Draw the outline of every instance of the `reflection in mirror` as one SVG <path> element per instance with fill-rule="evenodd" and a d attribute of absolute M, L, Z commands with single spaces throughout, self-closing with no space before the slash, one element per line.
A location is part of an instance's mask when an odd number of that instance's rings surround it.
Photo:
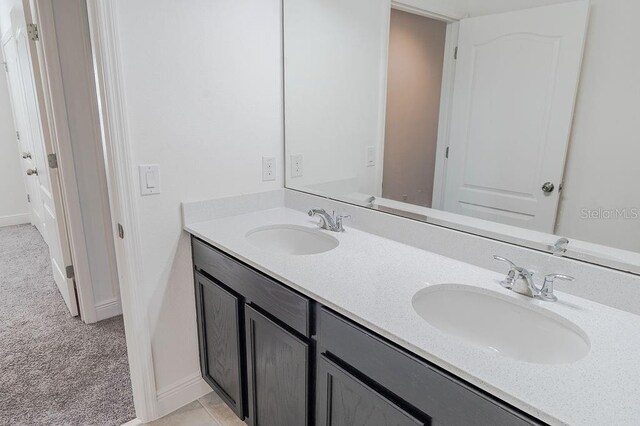
<path fill-rule="evenodd" d="M 506 241 L 640 273 L 640 169 L 636 162 L 640 155 L 640 79 L 640 54 L 628 49 L 630 40 L 640 38 L 633 16 L 640 15 L 640 2 L 625 0 L 562 1 L 556 0 L 481 1 L 405 0 L 284 0 L 285 124 L 288 187 Z M 554 246 L 560 237 L 568 238 L 570 243 Z"/>

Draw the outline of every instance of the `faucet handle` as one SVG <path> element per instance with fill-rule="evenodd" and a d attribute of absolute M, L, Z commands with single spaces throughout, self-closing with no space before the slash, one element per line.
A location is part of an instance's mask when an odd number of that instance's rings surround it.
<path fill-rule="evenodd" d="M 343 214 L 345 215 L 336 215 L 335 217 L 336 231 L 339 232 L 344 232 L 343 221 L 352 217 L 348 214 Z"/>
<path fill-rule="evenodd" d="M 509 264 L 512 269 L 518 268 L 517 267 L 517 265 L 516 265 L 511 261 L 510 260 L 500 256 L 496 255 L 494 255 L 493 258 L 498 261 L 504 262 Z"/>
<path fill-rule="evenodd" d="M 556 279 L 568 281 L 574 281 L 575 279 L 574 277 L 562 274 L 549 274 L 545 276 L 543 285 L 540 291 L 539 297 L 544 300 L 549 301 L 557 301 L 557 298 L 554 294 L 554 283 Z"/>
<path fill-rule="evenodd" d="M 510 268 L 504 280 L 499 283 L 507 289 L 511 289 L 517 277 L 516 274 L 518 271 L 519 267 L 510 260 L 500 256 L 494 255 L 494 259 L 508 264 Z"/>

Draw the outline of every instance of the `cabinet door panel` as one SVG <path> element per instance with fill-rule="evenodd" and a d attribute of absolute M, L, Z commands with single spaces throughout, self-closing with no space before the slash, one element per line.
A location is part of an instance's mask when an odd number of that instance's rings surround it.
<path fill-rule="evenodd" d="M 196 273 L 196 292 L 201 366 L 203 377 L 238 416 L 244 418 L 242 395 L 241 357 L 241 325 L 240 300 L 235 296 L 214 282 Z"/>
<path fill-rule="evenodd" d="M 408 426 L 425 425 L 426 423 L 414 417 L 337 365 L 323 355 L 318 359 L 318 412 L 317 417 L 319 426 Z"/>
<path fill-rule="evenodd" d="M 234 258 L 207 245 L 203 242 L 193 238 L 192 243 L 194 264 L 196 268 L 203 271 L 224 284 L 235 292 L 242 295 L 247 303 L 254 303 L 266 312 L 304 336 L 309 337 L 310 313 L 309 299 L 298 294 L 289 288 L 243 264 Z"/>
<path fill-rule="evenodd" d="M 247 346 L 248 388 L 249 393 L 248 416 L 249 424 L 255 426 L 303 426 L 308 424 L 308 363 L 309 353 L 308 344 L 249 306 L 245 306 Z"/>

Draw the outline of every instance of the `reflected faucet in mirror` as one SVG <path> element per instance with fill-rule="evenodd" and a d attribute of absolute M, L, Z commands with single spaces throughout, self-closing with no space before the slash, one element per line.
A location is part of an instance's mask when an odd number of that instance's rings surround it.
<path fill-rule="evenodd" d="M 566 238 L 562 237 L 556 241 L 554 245 L 551 249 L 553 255 L 558 257 L 562 257 L 566 252 L 570 241 Z"/>

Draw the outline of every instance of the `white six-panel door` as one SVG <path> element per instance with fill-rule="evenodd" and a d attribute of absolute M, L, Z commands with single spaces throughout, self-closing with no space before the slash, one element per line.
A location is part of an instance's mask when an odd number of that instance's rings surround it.
<path fill-rule="evenodd" d="M 539 231 L 553 233 L 555 222 L 579 78 L 589 10 L 588 3 L 580 1 L 507 13 L 465 19 L 460 22 L 458 53 L 455 78 L 449 152 L 444 200 L 444 210 Z M 551 192 L 545 192 L 542 188 L 547 181 L 555 186 Z"/>

